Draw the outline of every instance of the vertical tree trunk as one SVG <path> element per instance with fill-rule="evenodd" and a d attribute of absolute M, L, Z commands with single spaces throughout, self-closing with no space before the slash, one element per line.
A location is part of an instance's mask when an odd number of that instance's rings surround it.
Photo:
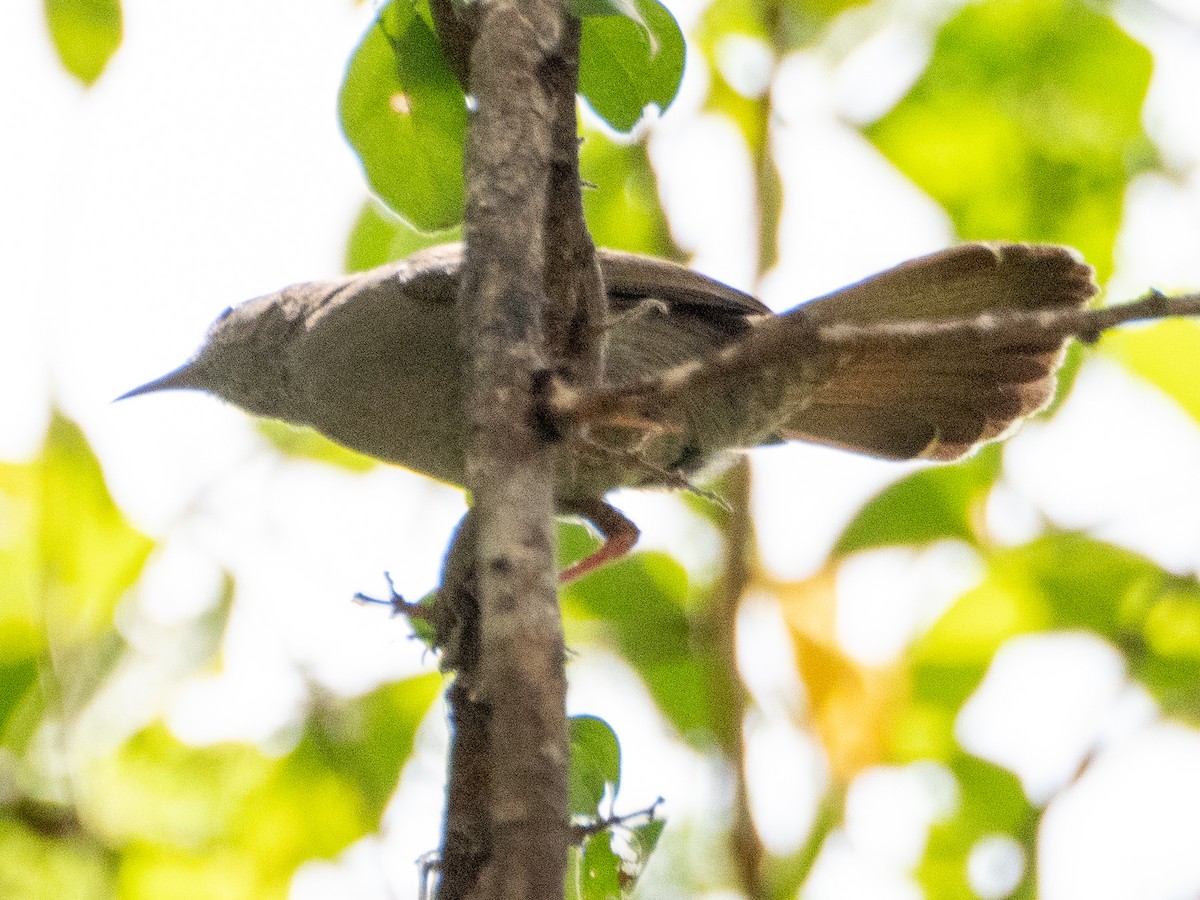
<path fill-rule="evenodd" d="M 469 519 L 456 538 L 443 590 L 457 620 L 450 659 L 459 672 L 450 696 L 454 734 L 440 899 L 533 900 L 562 897 L 568 833 L 564 647 L 556 590 L 554 526 L 555 445 L 538 427 L 538 388 L 552 371 L 583 383 L 598 380 L 602 363 L 599 340 L 604 294 L 580 203 L 575 114 L 579 26 L 556 0 L 482 0 L 464 13 L 474 17 L 465 30 L 460 19 L 448 56 L 470 59 L 464 78 L 475 101 L 467 142 L 466 255 L 459 299 L 461 338 L 466 348 L 469 428 L 467 480 L 475 498 Z M 448 39 L 446 3 L 435 7 L 444 44 Z M 463 34 L 474 43 L 464 51 Z"/>

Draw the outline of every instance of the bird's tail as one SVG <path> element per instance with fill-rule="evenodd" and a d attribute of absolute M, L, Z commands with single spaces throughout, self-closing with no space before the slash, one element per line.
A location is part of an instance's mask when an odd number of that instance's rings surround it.
<path fill-rule="evenodd" d="M 1049 338 L 1018 343 L 984 342 L 976 338 L 950 338 L 935 343 L 856 350 L 839 358 L 832 376 L 824 380 L 804 409 L 791 416 L 784 428 L 785 437 L 831 445 L 883 458 L 955 460 L 982 444 L 1002 436 L 1024 418 L 1044 407 L 1055 393 L 1055 373 L 1063 358 L 1065 340 Z M 913 261 L 804 305 L 805 315 L 821 325 L 850 324 L 971 317 L 990 311 L 1083 308 L 1096 291 L 1092 270 L 1070 250 L 1052 245 L 966 244 Z"/>

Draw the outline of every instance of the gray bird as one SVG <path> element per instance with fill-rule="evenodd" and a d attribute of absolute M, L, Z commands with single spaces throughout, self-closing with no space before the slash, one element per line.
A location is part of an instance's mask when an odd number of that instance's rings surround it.
<path fill-rule="evenodd" d="M 1065 340 L 1041 339 L 1012 346 L 952 338 L 936 345 L 852 350 L 819 347 L 799 358 L 744 368 L 727 378 L 708 380 L 647 412 L 640 423 L 599 423 L 563 454 L 555 492 L 561 511 L 587 516 L 612 543 L 573 576 L 629 549 L 637 530 L 602 500 L 615 487 L 676 484 L 722 451 L 793 439 L 824 444 L 886 459 L 956 460 L 1000 436 L 1051 400 Z M 228 309 L 213 323 L 199 352 L 181 367 L 122 396 L 129 397 L 169 389 L 195 389 L 212 393 L 253 414 L 311 427 L 355 451 L 461 486 L 464 479 L 463 357 L 455 309 L 463 252 L 458 244 L 436 247 L 369 271 L 334 280 L 298 284 Z M 1069 249 L 1046 245 L 966 244 L 915 260 L 810 302 L 785 315 L 799 327 L 967 317 L 993 310 L 1081 309 L 1096 292 L 1092 271 Z M 757 299 L 671 262 L 603 249 L 598 254 L 610 303 L 604 382 L 612 388 L 644 380 L 736 344 L 774 314 Z"/>

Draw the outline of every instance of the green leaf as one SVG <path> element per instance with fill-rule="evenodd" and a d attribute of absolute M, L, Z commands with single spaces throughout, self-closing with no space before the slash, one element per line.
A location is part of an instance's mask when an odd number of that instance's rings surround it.
<path fill-rule="evenodd" d="M 867 4 L 871 0 L 789 0 L 787 6 L 792 10 L 794 15 L 803 20 L 814 21 L 824 24 L 846 10 Z"/>
<path fill-rule="evenodd" d="M 636 868 L 640 871 L 646 864 L 656 848 L 666 824 L 665 819 L 654 819 L 631 829 L 630 838 L 630 844 L 635 856 Z"/>
<path fill-rule="evenodd" d="M 118 896 L 123 900 L 150 900 L 167 897 L 177 900 L 206 900 L 217 897 L 227 900 L 286 900 L 290 878 L 280 873 L 271 879 L 255 867 L 256 860 L 252 852 L 242 849 L 207 852 L 149 843 L 128 846 L 121 855 L 119 877 L 120 891 L 109 896 Z"/>
<path fill-rule="evenodd" d="M 1200 721 L 1200 586 L 1194 578 L 1175 576 L 1138 554 L 1075 534 L 1054 534 L 1021 548 L 1000 562 L 999 577 L 1009 583 L 1010 592 L 1022 592 L 1043 606 L 1050 628 L 1085 629 L 1108 640 L 1121 651 L 1132 676 L 1145 686 L 1167 713 L 1193 722 Z"/>
<path fill-rule="evenodd" d="M 651 44 L 652 52 L 657 52 L 656 38 L 646 22 L 634 0 L 568 0 L 568 11 L 577 18 L 624 16 L 641 27 L 647 39 Z"/>
<path fill-rule="evenodd" d="M 1149 596 L 1144 603 L 1139 604 L 1137 630 L 1130 630 L 1120 643 L 1132 675 L 1146 687 L 1167 715 L 1182 719 L 1194 725 L 1200 723 L 1200 586 L 1192 579 L 1177 579 L 1164 589 Z"/>
<path fill-rule="evenodd" d="M 81 783 L 86 788 L 79 799 L 82 816 L 108 844 L 133 848 L 122 856 L 121 882 L 131 896 L 284 898 L 294 870 L 307 859 L 332 857 L 363 836 L 378 829 L 381 816 L 412 749 L 417 728 L 442 685 L 437 673 L 410 678 L 351 701 L 321 700 L 295 746 L 283 756 L 269 756 L 250 745 L 228 742 L 206 747 L 186 746 L 158 723 L 142 730 L 111 755 L 96 760 Z"/>
<path fill-rule="evenodd" d="M 611 844 L 611 834 L 607 831 L 588 837 L 584 843 L 580 871 L 580 885 L 579 896 L 585 900 L 621 900 L 623 893 L 621 887 L 621 870 L 622 860 L 613 850 Z"/>
<path fill-rule="evenodd" d="M 45 635 L 36 625 L 29 609 L 17 609 L 18 604 L 9 601 L 19 590 L 7 564 L 11 562 L 0 543 L 0 598 L 5 598 L 0 603 L 0 744 L 18 754 L 41 722 L 45 704 L 38 683 L 41 661 L 46 641 Z M 10 526 L 5 515 L 8 497 L 0 490 L 0 542 L 4 540 L 4 531 Z"/>
<path fill-rule="evenodd" d="M 346 272 L 365 271 L 390 262 L 402 259 L 421 249 L 461 239 L 461 226 L 446 231 L 426 233 L 418 231 L 391 213 L 375 200 L 367 200 L 354 224 L 347 242 L 344 264 Z"/>
<path fill-rule="evenodd" d="M 637 124 L 647 106 L 652 104 L 665 111 L 677 94 L 682 77 L 685 49 L 682 33 L 673 16 L 658 0 L 632 0 L 640 16 L 642 25 L 627 15 L 584 18 L 582 26 L 579 83 L 580 91 L 596 113 L 618 131 L 628 132 Z"/>
<path fill-rule="evenodd" d="M 564 900 L 581 900 L 583 887 L 582 880 L 583 846 L 569 845 L 568 850 L 567 870 L 564 879 Z"/>
<path fill-rule="evenodd" d="M 1154 150 L 1142 128 L 1141 113 L 1152 66 L 1151 54 L 1090 3 L 1079 0 L 995 0 L 967 5 L 939 32 L 930 64 L 908 95 L 889 113 L 865 132 L 892 162 L 947 209 L 963 239 L 1012 239 L 1064 243 L 1078 247 L 1105 278 L 1111 270 L 1112 250 L 1127 181 L 1154 163 Z"/>
<path fill-rule="evenodd" d="M 580 149 L 580 165 L 582 177 L 593 186 L 583 189 L 583 205 L 588 226 L 596 245 L 667 258 L 680 258 L 680 252 L 673 242 L 658 193 L 657 180 L 649 161 L 645 142 L 617 143 L 593 130 L 586 131 Z"/>
<path fill-rule="evenodd" d="M 1144 597 L 1157 595 L 1169 577 L 1159 566 L 1136 553 L 1075 533 L 1051 533 L 1001 556 L 993 562 L 993 569 L 1000 584 L 1013 593 L 1035 598 L 1046 611 L 1049 627 L 1060 629 L 1084 629 L 1118 642 L 1126 627 L 1129 604 L 1139 604 Z"/>
<path fill-rule="evenodd" d="M 669 557 L 658 553 L 638 553 L 621 562 L 606 567 L 571 585 L 561 596 L 573 632 L 604 640 L 614 647 L 641 677 L 659 708 L 685 738 L 700 746 L 709 746 L 717 725 L 710 713 L 708 666 L 714 665 L 715 650 L 694 644 L 691 625 L 683 607 L 687 573 Z"/>
<path fill-rule="evenodd" d="M 182 848 L 202 848 L 227 841 L 253 795 L 267 784 L 280 763 L 249 745 L 228 743 L 199 748 L 183 744 L 158 723 L 135 734 L 112 754 L 94 761 L 84 776 L 85 791 L 79 798 L 80 811 L 88 820 L 92 829 L 114 844 L 137 841 Z"/>
<path fill-rule="evenodd" d="M 29 464 L 0 464 L 0 502 L 4 516 L 4 529 L 0 536 L 0 588 L 5 600 L 0 606 L 0 635 L 35 631 L 51 635 L 58 651 L 90 643 L 112 632 L 114 607 L 138 576 L 154 543 L 129 525 L 109 494 L 99 464 L 78 426 L 54 412 L 39 456 Z"/>
<path fill-rule="evenodd" d="M 1107 333 L 1100 346 L 1103 351 L 1119 360 L 1132 371 L 1153 384 L 1177 402 L 1196 421 L 1200 422 L 1200 369 L 1196 364 L 1200 357 L 1200 328 L 1195 321 L 1184 319 L 1173 319 L 1138 328 L 1120 329 Z"/>
<path fill-rule="evenodd" d="M 975 545 L 981 540 L 976 525 L 980 519 L 981 507 L 1000 472 L 1000 449 L 994 445 L 985 448 L 970 460 L 956 465 L 922 469 L 889 487 L 863 507 L 843 532 L 833 550 L 838 557 L 873 547 L 901 544 L 925 544 L 944 539 L 959 539 Z"/>
<path fill-rule="evenodd" d="M 10 718 L 21 703 L 37 685 L 38 667 L 36 657 L 31 656 L 24 659 L 0 664 L 0 743 L 7 743 L 7 729 Z"/>
<path fill-rule="evenodd" d="M 725 116 L 738 127 L 752 156 L 762 152 L 770 113 L 770 99 L 767 95 L 747 96 L 727 80 L 729 61 L 728 47 L 739 41 L 748 46 L 758 45 L 774 57 L 780 42 L 786 42 L 785 30 L 775 28 L 766 20 L 772 14 L 760 0 L 717 0 L 706 7 L 694 37 L 696 46 L 707 63 L 713 78 L 705 100 L 705 109 Z M 780 14 L 788 7 L 780 7 Z"/>
<path fill-rule="evenodd" d="M 357 787 L 357 793 L 367 802 L 367 815 L 376 819 L 381 815 L 394 790 L 402 768 L 412 754 L 416 732 L 443 687 L 443 677 L 438 673 L 429 673 L 384 686 L 360 698 L 321 706 L 314 714 L 307 739 L 325 766 L 340 776 L 351 778 Z"/>
<path fill-rule="evenodd" d="M 47 822 L 46 834 L 27 825 L 0 816 L 0 896 L 16 900 L 108 900 L 118 896 L 111 866 L 111 854 L 104 848 L 72 834 L 69 822 L 62 837 L 51 837 L 56 823 Z"/>
<path fill-rule="evenodd" d="M 93 85 L 122 41 L 122 13 L 119 0 L 45 0 L 45 11 L 52 40 L 63 66 L 87 86 Z"/>
<path fill-rule="evenodd" d="M 957 712 L 980 683 L 1000 645 L 1013 636 L 1048 630 L 1086 630 L 1106 639 L 1123 652 L 1131 673 L 1166 707 L 1182 715 L 1200 715 L 1200 649 L 1191 655 L 1188 633 L 1200 626 L 1200 588 L 1193 579 L 1179 579 L 1138 554 L 1075 533 L 1051 533 L 1020 547 L 990 553 L 985 580 L 962 596 L 914 646 L 910 655 L 911 705 L 900 712 L 892 735 L 894 758 L 901 760 L 925 758 L 949 760 L 955 751 L 953 728 Z"/>
<path fill-rule="evenodd" d="M 610 784 L 614 797 L 620 787 L 620 750 L 618 738 L 607 722 L 597 716 L 572 716 L 569 722 L 570 745 L 569 808 L 573 815 L 595 817 L 600 804 Z"/>
<path fill-rule="evenodd" d="M 980 839 L 1001 835 L 1013 838 L 1024 849 L 1026 862 L 1024 879 L 1010 898 L 1032 897 L 1032 891 L 1038 811 L 1029 803 L 1018 780 L 1006 770 L 967 754 L 959 753 L 950 764 L 959 789 L 957 810 L 946 820 L 934 825 L 930 832 L 925 854 L 915 873 L 928 896 L 948 900 L 979 900 L 968 881 L 968 858 Z"/>
<path fill-rule="evenodd" d="M 464 203 L 463 158 L 467 113 L 463 91 L 443 58 L 436 36 L 408 0 L 394 0 L 382 9 L 352 57 L 339 96 L 339 112 L 343 131 L 359 156 L 372 190 L 394 211 L 417 228 L 426 231 L 444 229 L 462 221 Z"/>

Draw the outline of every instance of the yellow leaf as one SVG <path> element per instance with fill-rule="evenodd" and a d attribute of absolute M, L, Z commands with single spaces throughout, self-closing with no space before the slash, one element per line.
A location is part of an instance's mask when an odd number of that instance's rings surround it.
<path fill-rule="evenodd" d="M 905 680 L 899 666 L 865 666 L 852 659 L 839 647 L 836 638 L 836 568 L 829 567 L 808 580 L 779 586 L 776 590 L 795 650 L 797 666 L 809 699 L 813 726 L 825 749 L 833 777 L 844 784 L 861 770 L 886 759 L 890 744 L 889 735 L 899 700 L 906 692 Z"/>

